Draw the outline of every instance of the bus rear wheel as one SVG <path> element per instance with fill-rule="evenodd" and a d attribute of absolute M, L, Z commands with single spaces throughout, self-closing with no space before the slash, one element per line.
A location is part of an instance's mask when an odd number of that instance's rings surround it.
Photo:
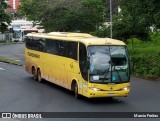
<path fill-rule="evenodd" d="M 36 70 L 33 66 L 32 71 L 33 79 L 36 80 L 37 80 L 37 75 Z"/>
<path fill-rule="evenodd" d="M 41 73 L 40 69 L 38 69 L 37 72 L 37 78 L 38 82 L 42 83 L 40 82 L 42 82 Z"/>

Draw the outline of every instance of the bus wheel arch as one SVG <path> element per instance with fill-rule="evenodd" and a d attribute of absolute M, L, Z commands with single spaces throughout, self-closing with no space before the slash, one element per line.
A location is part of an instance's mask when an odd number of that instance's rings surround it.
<path fill-rule="evenodd" d="M 71 86 L 71 91 L 73 91 L 76 99 L 79 99 L 80 97 L 81 96 L 77 93 L 79 92 L 78 87 L 78 82 L 75 80 L 73 80 Z"/>

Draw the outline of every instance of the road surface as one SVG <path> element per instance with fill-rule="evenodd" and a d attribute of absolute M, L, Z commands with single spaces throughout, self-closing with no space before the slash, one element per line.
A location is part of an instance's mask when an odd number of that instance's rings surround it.
<path fill-rule="evenodd" d="M 0 56 L 2 56 L 9 59 L 12 59 L 21 63 L 24 64 L 24 46 L 26 45 L 22 44 L 12 44 L 8 45 L 4 45 L 0 46 Z"/>

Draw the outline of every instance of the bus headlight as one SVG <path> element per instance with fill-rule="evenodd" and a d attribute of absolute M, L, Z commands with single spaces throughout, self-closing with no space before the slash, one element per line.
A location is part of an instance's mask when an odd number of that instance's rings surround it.
<path fill-rule="evenodd" d="M 101 89 L 93 87 L 90 87 L 90 90 L 96 91 L 100 91 Z"/>
<path fill-rule="evenodd" d="M 129 85 L 128 87 L 123 88 L 120 90 L 124 91 L 123 90 L 125 91 L 130 89 Z"/>

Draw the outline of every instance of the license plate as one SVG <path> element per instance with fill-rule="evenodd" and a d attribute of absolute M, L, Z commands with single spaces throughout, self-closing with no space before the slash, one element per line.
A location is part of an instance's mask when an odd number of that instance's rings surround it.
<path fill-rule="evenodd" d="M 109 93 L 108 96 L 114 96 L 116 94 L 112 93 Z"/>

